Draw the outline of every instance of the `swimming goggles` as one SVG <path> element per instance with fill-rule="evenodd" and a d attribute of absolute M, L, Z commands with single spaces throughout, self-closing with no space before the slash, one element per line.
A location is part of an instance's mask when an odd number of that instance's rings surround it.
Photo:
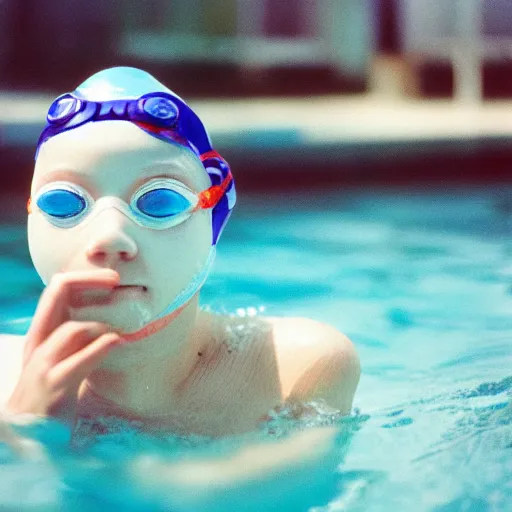
<path fill-rule="evenodd" d="M 184 102 L 178 98 L 165 92 L 152 92 L 138 98 L 118 99 L 103 101 L 91 101 L 72 93 L 67 93 L 57 98 L 51 105 L 47 114 L 47 125 L 41 134 L 37 145 L 38 149 L 48 139 L 64 131 L 70 130 L 91 121 L 114 120 L 124 120 L 129 121 L 158 137 L 176 142 L 189 147 L 199 155 L 211 149 L 211 144 L 200 120 Z"/>
<path fill-rule="evenodd" d="M 152 136 L 167 142 L 173 142 L 188 148 L 200 159 L 214 186 L 203 193 L 204 197 L 209 195 L 212 212 L 212 245 L 216 244 L 236 202 L 236 193 L 234 180 L 227 162 L 219 153 L 214 150 L 207 132 L 199 117 L 180 97 L 170 91 L 154 91 L 138 96 L 134 94 L 129 97 L 98 100 L 110 94 L 95 90 L 94 99 L 88 99 L 90 89 L 97 86 L 100 90 L 104 80 L 108 83 L 115 81 L 111 75 L 116 73 L 116 68 L 98 73 L 86 81 L 87 87 L 81 86 L 73 92 L 61 95 L 50 106 L 46 119 L 47 123 L 38 140 L 35 157 L 37 161 L 40 149 L 47 140 L 61 133 L 81 126 L 87 123 L 105 120 L 124 120 L 132 123 Z M 148 77 L 141 71 L 127 68 L 128 74 L 124 71 L 123 80 L 130 84 L 132 79 L 145 81 Z M 223 195 L 217 197 L 217 190 L 222 190 Z M 124 92 L 124 84 L 117 88 Z"/>
<path fill-rule="evenodd" d="M 230 172 L 220 185 L 213 186 L 197 194 L 179 181 L 171 178 L 159 178 L 151 179 L 139 188 L 132 196 L 129 204 L 117 197 L 105 196 L 95 201 L 88 192 L 76 184 L 62 181 L 49 183 L 41 188 L 34 197 L 34 203 L 52 225 L 61 228 L 71 228 L 111 207 L 116 208 L 140 226 L 158 230 L 171 228 L 185 221 L 196 211 L 215 207 L 222 197 L 231 180 Z M 27 205 L 28 213 L 32 213 L 32 198 Z"/>

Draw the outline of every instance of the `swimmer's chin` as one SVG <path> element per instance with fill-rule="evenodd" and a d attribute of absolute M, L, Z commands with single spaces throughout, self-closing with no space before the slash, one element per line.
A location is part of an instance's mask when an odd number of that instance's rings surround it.
<path fill-rule="evenodd" d="M 71 320 L 80 321 L 91 321 L 104 323 L 109 325 L 115 330 L 121 332 L 132 332 L 143 328 L 152 319 L 154 315 L 149 308 L 138 305 L 136 307 L 132 304 L 123 306 L 117 305 L 91 305 L 86 307 L 70 308 L 70 314 Z"/>

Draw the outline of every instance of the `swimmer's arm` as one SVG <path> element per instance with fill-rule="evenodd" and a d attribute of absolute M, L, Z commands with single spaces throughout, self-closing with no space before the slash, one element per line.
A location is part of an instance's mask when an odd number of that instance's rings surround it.
<path fill-rule="evenodd" d="M 211 509 L 211 503 L 222 503 L 222 510 L 248 510 L 252 511 L 273 510 L 311 510 L 324 498 L 335 496 L 339 492 L 340 478 L 337 468 L 341 463 L 348 440 L 340 446 L 337 437 L 337 429 L 324 427 L 291 433 L 283 439 L 246 443 L 240 448 L 233 447 L 233 452 L 181 460 L 176 462 L 154 459 L 147 456 L 132 460 L 131 474 L 126 476 L 133 479 L 135 486 L 143 491 L 144 496 L 167 497 L 169 509 L 204 511 Z M 242 507 L 241 496 L 251 497 Z M 296 489 L 307 488 L 308 493 L 295 493 Z"/>
<path fill-rule="evenodd" d="M 347 414 L 351 412 L 354 395 L 360 378 L 360 362 L 354 346 L 349 339 L 333 327 L 306 318 L 272 319 L 277 358 L 280 374 L 283 400 L 287 402 L 304 402 L 318 400 L 323 400 L 328 406 Z"/>
<path fill-rule="evenodd" d="M 21 372 L 24 345 L 25 343 L 25 336 L 5 334 L 0 334 L 0 411 L 3 411 L 8 400 L 15 386 Z"/>

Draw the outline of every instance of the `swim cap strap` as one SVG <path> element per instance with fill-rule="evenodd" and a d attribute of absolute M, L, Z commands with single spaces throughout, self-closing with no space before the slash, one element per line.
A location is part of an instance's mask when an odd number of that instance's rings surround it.
<path fill-rule="evenodd" d="M 121 333 L 122 338 L 128 342 L 137 341 L 156 333 L 164 328 L 182 312 L 190 301 L 198 292 L 206 280 L 214 261 L 216 252 L 215 246 L 212 246 L 206 261 L 200 272 L 196 274 L 188 285 L 183 289 L 169 306 L 141 329 L 131 333 Z"/>
<path fill-rule="evenodd" d="M 177 309 L 171 313 L 150 323 L 141 329 L 135 332 L 131 333 L 126 333 L 122 334 L 123 343 L 128 343 L 135 342 L 152 335 L 166 327 L 169 324 L 183 311 L 188 304 L 188 302 Z"/>

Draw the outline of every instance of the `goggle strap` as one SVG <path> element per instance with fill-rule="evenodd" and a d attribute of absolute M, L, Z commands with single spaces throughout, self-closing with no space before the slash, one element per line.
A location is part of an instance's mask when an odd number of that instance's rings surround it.
<path fill-rule="evenodd" d="M 173 141 L 179 144 L 190 148 L 190 144 L 187 139 L 178 133 L 175 129 L 168 127 L 159 127 L 152 124 L 141 121 L 130 121 L 135 125 L 144 130 L 157 137 Z"/>
<path fill-rule="evenodd" d="M 135 342 L 156 333 L 164 328 L 180 314 L 185 308 L 189 302 L 187 302 L 180 307 L 166 316 L 153 321 L 141 329 L 135 332 L 131 333 L 121 333 L 122 339 L 121 344 Z"/>
<path fill-rule="evenodd" d="M 220 185 L 216 185 L 212 186 L 206 190 L 202 191 L 199 195 L 199 200 L 197 205 L 193 211 L 196 211 L 200 209 L 205 209 L 212 208 L 218 204 L 232 180 L 232 175 L 230 171 L 226 177 Z"/>
<path fill-rule="evenodd" d="M 208 159 L 213 158 L 217 158 L 223 160 L 224 160 L 220 154 L 216 151 L 214 150 L 210 150 L 200 155 L 200 160 L 203 162 Z"/>
<path fill-rule="evenodd" d="M 201 209 L 205 209 L 212 208 L 218 204 L 232 180 L 232 174 L 228 170 L 228 174 L 220 185 L 215 185 L 200 193 L 199 196 L 199 201 L 194 211 Z M 223 157 L 215 150 L 211 150 L 201 154 L 199 158 L 203 162 L 209 159 L 215 158 L 224 161 Z"/>

